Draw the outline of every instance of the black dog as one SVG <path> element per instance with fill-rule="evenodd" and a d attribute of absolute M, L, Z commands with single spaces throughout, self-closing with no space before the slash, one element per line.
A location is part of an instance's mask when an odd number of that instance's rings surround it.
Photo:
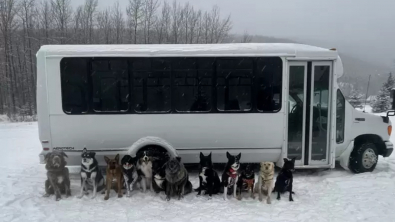
<path fill-rule="evenodd" d="M 122 171 L 124 179 L 124 187 L 125 185 L 127 191 L 127 195 L 125 196 L 130 197 L 131 195 L 131 191 L 133 191 L 134 184 L 140 179 L 138 175 L 136 166 L 137 158 L 134 158 L 129 155 L 126 155 L 121 159 Z"/>
<path fill-rule="evenodd" d="M 222 183 L 224 187 L 224 198 L 226 201 L 228 193 L 228 187 L 230 190 L 233 186 L 233 195 L 235 199 L 236 197 L 237 183 L 238 183 L 239 175 L 240 161 L 239 163 L 241 156 L 241 152 L 238 156 L 233 156 L 228 152 L 226 153 L 228 160 L 228 161 L 225 167 L 225 169 L 222 175 Z"/>
<path fill-rule="evenodd" d="M 253 168 L 251 164 L 247 164 L 245 168 L 242 172 L 240 176 L 237 184 L 238 188 L 238 198 L 240 201 L 242 191 L 246 191 L 250 192 L 251 199 L 252 198 L 254 198 L 254 190 L 255 178 L 255 174 Z"/>
<path fill-rule="evenodd" d="M 152 167 L 153 181 L 152 179 L 153 187 L 153 188 L 156 193 L 160 193 L 162 191 L 166 191 L 166 187 L 167 183 L 166 178 L 166 162 L 168 161 L 169 157 L 167 156 L 164 156 L 160 157 L 153 157 Z"/>
<path fill-rule="evenodd" d="M 218 194 L 221 188 L 221 183 L 219 177 L 217 173 L 213 168 L 213 166 L 211 158 L 211 152 L 208 156 L 204 156 L 203 153 L 200 153 L 200 159 L 199 180 L 199 187 L 194 190 L 198 192 L 197 196 L 198 195 L 202 195 L 201 194 L 202 189 L 205 193 L 204 194 L 208 193 L 210 198 L 212 197 L 212 194 Z"/>
<path fill-rule="evenodd" d="M 64 158 L 68 157 L 62 150 L 61 152 L 57 151 L 53 151 L 46 154 L 44 158 L 46 163 L 45 167 L 47 171 L 47 179 L 45 182 L 45 189 L 46 193 L 43 197 L 48 197 L 52 194 L 55 194 L 57 201 L 61 199 L 61 194 L 66 194 L 66 198 L 67 197 L 71 196 L 70 184 L 69 171 L 66 165 L 67 163 Z"/>
<path fill-rule="evenodd" d="M 104 179 L 99 167 L 97 160 L 95 158 L 95 152 L 88 152 L 86 148 L 84 148 L 82 153 L 81 156 L 81 173 L 80 171 L 81 179 L 81 190 L 80 194 L 77 198 L 82 198 L 85 192 L 86 195 L 89 189 L 94 191 L 93 192 L 92 198 L 95 198 L 97 191 L 104 191 L 105 185 Z"/>
<path fill-rule="evenodd" d="M 289 160 L 286 158 L 284 158 L 284 164 L 276 179 L 275 186 L 273 190 L 274 192 L 277 191 L 277 199 L 280 200 L 280 193 L 283 193 L 287 191 L 289 192 L 289 201 L 293 201 L 292 194 L 295 194 L 292 189 L 293 189 L 293 173 L 294 169 L 295 161 L 296 158 L 291 158 L 293 159 Z"/>

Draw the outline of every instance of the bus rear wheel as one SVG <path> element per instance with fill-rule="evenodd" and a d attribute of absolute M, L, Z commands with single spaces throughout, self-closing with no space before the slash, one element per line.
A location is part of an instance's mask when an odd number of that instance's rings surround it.
<path fill-rule="evenodd" d="M 352 172 L 357 173 L 372 172 L 375 168 L 377 164 L 378 160 L 378 152 L 375 144 L 373 143 L 367 142 L 355 147 L 350 156 L 350 159 L 349 168 Z"/>

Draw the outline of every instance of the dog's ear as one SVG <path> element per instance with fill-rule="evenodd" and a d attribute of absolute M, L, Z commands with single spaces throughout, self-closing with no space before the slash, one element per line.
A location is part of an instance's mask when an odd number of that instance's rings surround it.
<path fill-rule="evenodd" d="M 95 152 L 91 152 L 92 158 L 94 158 L 96 153 Z"/>
<path fill-rule="evenodd" d="M 239 161 L 241 157 L 241 153 L 240 152 L 237 156 L 237 157 Z"/>
<path fill-rule="evenodd" d="M 68 158 L 67 154 L 62 151 L 61 154 L 63 156 L 67 158 Z"/>
<path fill-rule="evenodd" d="M 181 162 L 181 157 L 177 156 L 176 158 L 178 162 Z"/>
<path fill-rule="evenodd" d="M 200 153 L 200 159 L 203 159 L 204 157 L 203 153 L 201 151 Z"/>
<path fill-rule="evenodd" d="M 226 152 L 226 155 L 229 160 L 231 157 L 230 153 L 228 152 Z"/>
<path fill-rule="evenodd" d="M 115 157 L 115 160 L 118 164 L 119 162 L 119 155 L 118 153 Z"/>
<path fill-rule="evenodd" d="M 261 167 L 264 166 L 264 162 L 260 162 L 260 165 Z"/>
<path fill-rule="evenodd" d="M 211 160 L 212 153 L 211 151 L 210 154 L 208 156 Z"/>
<path fill-rule="evenodd" d="M 284 162 L 285 163 L 289 161 L 287 158 L 283 158 Z"/>
<path fill-rule="evenodd" d="M 111 161 L 110 160 L 107 156 L 104 156 L 104 158 L 107 164 Z"/>
<path fill-rule="evenodd" d="M 295 157 L 290 160 L 294 163 L 295 163 L 296 157 Z"/>

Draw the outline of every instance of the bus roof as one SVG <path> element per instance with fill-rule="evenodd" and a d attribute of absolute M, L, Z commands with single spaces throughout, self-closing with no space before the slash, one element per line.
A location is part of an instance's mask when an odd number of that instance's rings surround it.
<path fill-rule="evenodd" d="M 328 59 L 338 59 L 338 51 L 308 45 L 287 43 L 230 43 L 228 44 L 157 44 L 103 45 L 46 45 L 41 47 L 38 53 L 45 52 L 45 56 L 54 57 L 63 57 L 78 56 L 83 57 L 88 56 L 92 57 L 96 56 L 101 57 L 105 56 L 134 57 L 184 57 L 195 56 L 199 57 L 204 56 L 214 57 L 221 56 L 282 56 L 301 58 L 307 58 L 316 57 Z"/>

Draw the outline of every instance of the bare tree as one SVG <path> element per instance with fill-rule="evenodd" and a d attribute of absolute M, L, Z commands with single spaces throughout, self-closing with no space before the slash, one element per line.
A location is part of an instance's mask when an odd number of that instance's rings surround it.
<path fill-rule="evenodd" d="M 114 27 L 115 43 L 118 44 L 122 43 L 123 41 L 124 31 L 125 27 L 124 23 L 125 23 L 122 12 L 119 5 L 119 2 L 116 2 L 113 7 L 111 13 L 111 23 Z"/>
<path fill-rule="evenodd" d="M 128 26 L 130 33 L 130 39 L 132 43 L 137 44 L 138 35 L 138 31 L 141 26 L 143 22 L 142 20 L 144 15 L 144 13 L 143 9 L 144 5 L 142 0 L 129 0 L 129 4 L 127 8 L 126 9 L 126 13 L 128 17 Z"/>
<path fill-rule="evenodd" d="M 83 28 L 84 42 L 82 43 L 92 44 L 93 42 L 93 35 L 94 23 L 93 25 L 94 18 L 98 4 L 98 1 L 96 0 L 85 0 L 85 3 L 83 13 L 83 25 L 82 23 Z"/>
<path fill-rule="evenodd" d="M 144 12 L 143 16 L 144 22 L 144 32 L 143 30 L 144 36 L 144 43 L 152 43 L 150 38 L 152 34 L 151 30 L 152 32 L 153 27 L 157 21 L 156 12 L 159 6 L 158 1 L 159 0 L 145 0 L 144 5 Z"/>
<path fill-rule="evenodd" d="M 177 3 L 177 1 L 174 1 L 173 4 L 171 11 L 171 16 L 172 22 L 171 20 L 172 28 L 171 35 L 172 39 L 172 42 L 176 44 L 180 43 L 180 38 L 182 26 L 182 22 L 184 17 L 184 12 L 181 8 L 180 4 Z"/>
<path fill-rule="evenodd" d="M 13 90 L 14 82 L 12 70 L 11 56 L 10 56 L 12 52 L 10 48 L 12 35 L 15 30 L 17 24 L 15 22 L 15 17 L 17 12 L 16 5 L 16 0 L 0 0 L 0 30 L 2 34 L 3 39 L 2 44 L 3 42 L 3 53 L 4 57 L 3 70 L 5 74 L 4 81 L 0 81 L 5 85 L 5 94 L 3 94 L 8 96 L 4 98 L 5 102 L 5 107 L 7 111 L 7 115 L 9 116 L 16 113 L 15 100 L 15 94 Z"/>
<path fill-rule="evenodd" d="M 50 38 L 50 31 L 53 27 L 53 15 L 49 2 L 44 0 L 40 3 L 40 7 L 37 10 L 38 19 L 40 27 L 43 31 L 44 33 L 44 37 L 43 44 L 48 44 L 50 41 L 49 36 Z"/>
<path fill-rule="evenodd" d="M 97 40 L 100 42 L 105 43 L 103 44 L 108 44 L 112 43 L 111 39 L 112 23 L 112 22 L 109 9 L 107 9 L 103 11 L 98 13 L 97 17 L 98 27 L 99 36 L 104 38 L 104 41 Z"/>
<path fill-rule="evenodd" d="M 249 32 L 245 31 L 241 39 L 241 43 L 248 43 L 252 41 L 252 36 L 247 33 Z"/>
<path fill-rule="evenodd" d="M 169 40 L 169 30 L 171 18 L 170 12 L 171 8 L 169 4 L 167 2 L 163 2 L 165 3 L 163 4 L 160 17 L 158 18 L 158 22 L 155 23 L 155 29 L 157 37 L 157 41 L 159 44 L 163 43 L 167 43 Z"/>
<path fill-rule="evenodd" d="M 71 21 L 72 11 L 72 9 L 70 5 L 70 0 L 51 0 L 51 5 L 53 13 L 53 17 L 55 22 L 55 26 L 59 33 L 60 37 L 60 44 L 64 44 L 66 41 L 68 28 Z"/>

